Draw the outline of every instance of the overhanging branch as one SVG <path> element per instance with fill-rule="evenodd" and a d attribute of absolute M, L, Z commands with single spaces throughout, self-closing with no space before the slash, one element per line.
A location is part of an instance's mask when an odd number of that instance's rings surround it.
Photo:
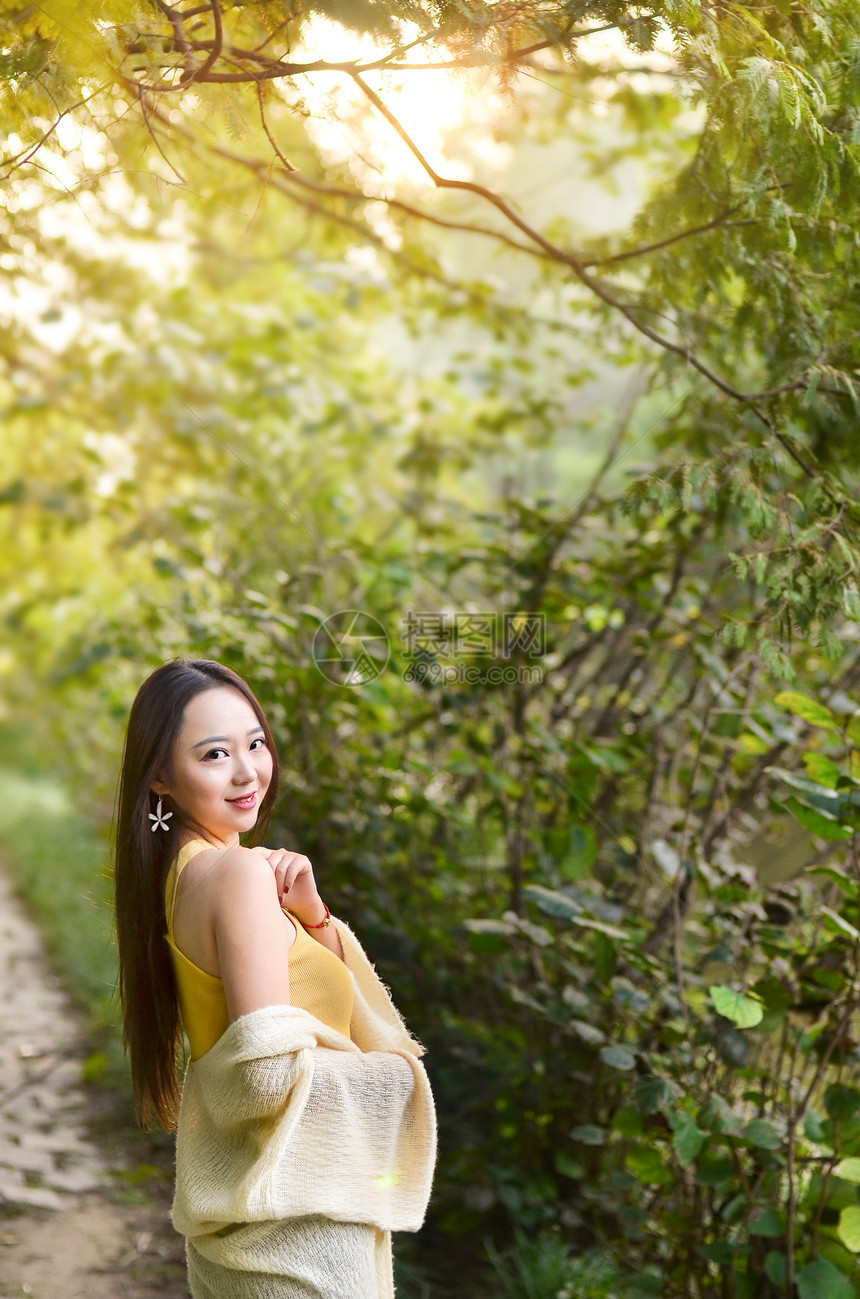
<path fill-rule="evenodd" d="M 658 333 L 645 323 L 631 306 L 618 298 L 604 283 L 593 276 L 580 258 L 555 244 L 521 217 L 502 196 L 487 187 L 474 182 L 444 177 L 433 168 L 396 116 L 357 72 L 352 72 L 353 79 L 406 145 L 437 188 L 466 191 L 480 197 L 490 204 L 551 259 L 570 268 L 584 286 L 603 302 L 622 315 L 639 332 L 662 349 L 681 357 L 723 393 L 750 407 L 769 430 L 773 431 L 773 423 L 759 408 L 759 404 L 786 392 L 806 388 L 803 380 L 753 393 L 744 393 L 726 380 L 693 353 L 691 349 Z M 813 477 L 817 477 L 798 457 L 788 443 L 779 437 L 787 451 Z"/>
<path fill-rule="evenodd" d="M 546 49 L 565 49 L 574 41 L 609 30 L 620 30 L 657 15 L 652 14 L 586 28 L 565 27 L 555 36 L 498 54 L 485 52 L 454 59 L 411 63 L 402 60 L 402 55 L 410 49 L 439 37 L 442 33 L 434 32 L 393 50 L 377 59 L 364 62 L 357 60 L 331 61 L 323 59 L 301 62 L 272 58 L 261 53 L 262 46 L 249 50 L 230 44 L 224 46 L 221 11 L 217 0 L 183 14 L 160 0 L 160 6 L 171 26 L 175 48 L 183 55 L 184 73 L 176 82 L 137 83 L 149 93 L 168 93 L 183 89 L 193 82 L 222 83 L 259 82 L 314 73 L 345 73 L 351 75 L 379 71 L 407 72 L 450 71 L 474 68 L 513 65 L 531 58 L 534 54 Z M 186 17 L 211 11 L 216 29 L 214 39 L 191 40 L 181 24 Z M 222 54 L 230 56 L 231 61 L 246 62 L 257 66 L 234 72 L 215 72 L 212 68 Z M 141 47 L 133 42 L 127 47 L 127 53 L 139 52 Z M 205 57 L 199 65 L 193 64 L 193 56 L 199 53 Z"/>

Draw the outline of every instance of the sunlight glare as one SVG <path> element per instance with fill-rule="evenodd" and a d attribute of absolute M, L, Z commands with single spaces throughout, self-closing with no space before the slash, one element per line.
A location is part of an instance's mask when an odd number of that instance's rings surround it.
<path fill-rule="evenodd" d="M 472 168 L 464 158 L 445 156 L 448 137 L 457 127 L 470 132 L 470 144 L 476 154 L 489 155 L 495 148 L 487 128 L 502 101 L 488 89 L 486 70 L 456 71 L 381 71 L 363 74 L 369 86 L 378 93 L 433 168 L 454 179 L 471 179 Z M 306 105 L 313 114 L 307 126 L 317 146 L 331 164 L 349 166 L 360 182 L 366 182 L 370 171 L 392 186 L 407 180 L 422 188 L 433 188 L 432 180 L 409 149 L 346 73 L 332 84 L 332 73 L 306 74 L 302 82 Z M 330 20 L 316 15 L 305 27 L 302 56 L 312 60 L 317 50 L 324 50 L 328 61 L 335 62 L 356 59 L 371 63 L 387 52 L 368 37 L 349 32 Z M 431 62 L 444 57 L 417 47 L 406 55 L 410 63 Z M 413 27 L 407 38 L 419 36 L 418 27 Z"/>

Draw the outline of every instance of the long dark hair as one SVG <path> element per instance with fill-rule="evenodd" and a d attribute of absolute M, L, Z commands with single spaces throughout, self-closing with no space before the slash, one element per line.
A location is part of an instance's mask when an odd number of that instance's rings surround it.
<path fill-rule="evenodd" d="M 123 1039 L 130 1061 L 135 1110 L 139 1124 L 151 1131 L 155 1117 L 166 1131 L 175 1129 L 180 1096 L 177 1060 L 183 1043 L 177 989 L 166 933 L 164 890 L 169 866 L 178 851 L 179 828 L 203 829 L 183 814 L 170 796 L 164 796 L 164 811 L 173 811 L 168 830 L 153 833 L 149 813 L 156 809 L 151 783 L 170 770 L 174 746 L 189 701 L 204 690 L 231 685 L 249 701 L 265 733 L 273 758 L 272 780 L 261 803 L 258 819 L 249 837 L 257 843 L 265 833 L 278 789 L 278 765 L 274 742 L 262 708 L 247 683 L 231 669 L 213 660 L 178 658 L 159 666 L 141 685 L 129 714 L 117 797 L 115 849 L 115 906 L 119 966 L 118 989 L 123 1019 Z"/>

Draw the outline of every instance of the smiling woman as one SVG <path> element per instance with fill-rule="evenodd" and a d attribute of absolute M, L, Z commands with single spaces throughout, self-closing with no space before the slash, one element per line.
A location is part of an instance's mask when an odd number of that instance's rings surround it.
<path fill-rule="evenodd" d="M 235 1296 L 278 1299 L 386 1299 L 393 1294 L 391 1231 L 418 1229 L 426 1211 L 435 1160 L 435 1112 L 418 1044 L 409 1032 L 354 935 L 320 898 L 310 860 L 299 852 L 241 845 L 240 835 L 263 833 L 277 792 L 277 757 L 269 725 L 250 687 L 229 668 L 209 660 L 181 659 L 162 665 L 143 683 L 131 708 L 120 783 L 116 851 L 116 915 L 124 1030 L 138 1115 L 148 1127 L 153 1117 L 178 1130 L 173 1224 L 186 1237 L 189 1281 L 195 1299 Z M 183 1027 L 190 1043 L 190 1061 L 180 1088 L 176 1063 Z"/>
<path fill-rule="evenodd" d="M 182 1040 L 177 988 L 168 953 L 155 943 L 166 930 L 164 887 L 174 858 L 195 838 L 219 850 L 237 849 L 240 831 L 265 832 L 279 782 L 274 741 L 260 705 L 245 682 L 226 666 L 205 660 L 181 660 L 158 668 L 141 686 L 129 716 L 118 797 L 115 874 L 117 933 L 120 964 L 119 986 L 124 1015 L 124 1039 L 129 1053 L 137 1114 L 147 1126 L 155 1118 L 170 1128 L 180 1099 L 175 1057 Z M 232 753 L 209 742 L 211 735 L 253 729 L 266 740 L 253 754 L 249 737 Z M 251 788 L 250 769 L 262 796 L 250 812 L 227 801 Z M 167 827 L 160 830 L 153 814 Z"/>
<path fill-rule="evenodd" d="M 216 845 L 224 848 L 238 844 L 238 834 L 252 827 L 257 818 L 240 815 L 254 811 L 270 786 L 273 772 L 273 753 L 269 738 L 252 705 L 236 687 L 224 685 L 201 692 L 187 704 L 181 730 L 174 745 L 168 779 L 162 771 L 151 787 L 156 793 L 171 798 L 189 822 L 198 827 L 206 826 Z M 216 729 L 219 734 L 206 734 Z"/>

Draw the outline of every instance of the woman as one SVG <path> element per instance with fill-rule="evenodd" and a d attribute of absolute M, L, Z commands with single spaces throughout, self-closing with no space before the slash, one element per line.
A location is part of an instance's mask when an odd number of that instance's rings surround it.
<path fill-rule="evenodd" d="M 277 758 L 269 725 L 249 685 L 229 668 L 211 660 L 179 659 L 161 665 L 143 683 L 130 711 L 119 787 L 115 859 L 119 986 L 137 1117 L 148 1128 L 156 1118 L 177 1136 L 173 1225 L 185 1236 L 190 1288 L 195 1299 L 381 1299 L 394 1294 L 390 1231 L 419 1229 L 427 1207 L 435 1157 L 435 1113 L 418 1042 L 412 1037 L 354 935 L 320 898 L 309 858 L 283 849 L 241 846 L 241 834 L 263 835 L 278 788 Z M 176 1066 L 185 1028 L 191 1057 L 181 1087 Z"/>

